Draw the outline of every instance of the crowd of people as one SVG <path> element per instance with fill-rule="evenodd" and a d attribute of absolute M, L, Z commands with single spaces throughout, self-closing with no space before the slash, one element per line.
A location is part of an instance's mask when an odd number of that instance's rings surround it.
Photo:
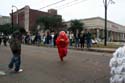
<path fill-rule="evenodd" d="M 56 45 L 56 39 L 59 34 L 60 33 L 54 32 L 50 32 L 52 33 L 48 32 L 42 34 L 42 36 L 39 32 L 34 35 L 30 35 L 28 32 L 25 36 L 24 34 L 22 38 L 22 43 L 27 44 L 40 46 L 41 45 L 46 45 L 55 47 Z M 87 32 L 81 31 L 79 34 L 78 31 L 75 35 L 71 30 L 68 34 L 68 32 L 66 33 L 69 39 L 69 47 L 84 48 L 86 46 L 88 48 L 90 48 L 92 45 L 92 35 L 88 30 Z"/>
<path fill-rule="evenodd" d="M 73 45 L 73 43 L 75 43 L 75 47 L 78 48 L 79 47 L 84 48 L 86 43 L 87 48 L 90 48 L 92 45 L 92 35 L 88 30 L 87 32 L 81 31 L 79 34 L 78 32 L 75 34 L 74 35 L 71 31 L 68 35 L 70 42 L 70 47 L 74 46 Z"/>
<path fill-rule="evenodd" d="M 24 35 L 22 35 L 22 40 L 21 40 L 23 44 L 34 45 L 40 46 L 43 45 L 51 46 L 55 47 L 56 45 L 56 39 L 59 34 L 58 32 L 48 32 L 50 31 L 40 34 L 39 32 L 33 35 L 32 35 L 29 33 L 28 33 Z M 74 47 L 79 48 L 84 48 L 86 46 L 88 48 L 90 48 L 92 45 L 92 36 L 91 32 L 87 31 L 83 31 L 74 33 L 71 31 L 70 32 L 66 32 L 67 35 L 69 39 L 69 46 L 70 48 Z M 12 36 L 2 35 L 4 36 L 0 36 L 0 46 L 3 42 L 4 46 L 8 46 L 6 45 L 8 44 L 11 37 Z"/>
<path fill-rule="evenodd" d="M 22 36 L 22 43 L 27 44 L 36 45 L 40 46 L 41 44 L 45 45 L 49 45 L 54 46 L 56 45 L 55 41 L 57 37 L 57 33 L 55 32 L 50 33 L 50 32 L 43 33 L 42 36 L 39 32 L 34 35 L 30 35 L 29 33 L 25 35 Z"/>

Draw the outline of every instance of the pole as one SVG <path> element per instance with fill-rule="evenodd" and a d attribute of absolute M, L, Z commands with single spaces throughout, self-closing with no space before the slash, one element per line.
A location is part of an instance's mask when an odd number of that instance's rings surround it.
<path fill-rule="evenodd" d="M 105 36 L 104 45 L 107 46 L 107 0 L 105 0 Z"/>
<path fill-rule="evenodd" d="M 19 14 L 17 10 L 17 15 L 18 23 L 17 23 L 19 27 Z"/>
<path fill-rule="evenodd" d="M 17 12 L 17 24 L 19 27 L 19 18 L 18 9 Z"/>
<path fill-rule="evenodd" d="M 11 18 L 12 28 L 12 34 L 13 32 L 13 8 L 12 10 Z"/>
<path fill-rule="evenodd" d="M 19 27 L 19 17 L 18 8 L 14 5 L 12 5 L 12 8 L 16 8 L 17 12 L 16 10 L 16 23 Z"/>

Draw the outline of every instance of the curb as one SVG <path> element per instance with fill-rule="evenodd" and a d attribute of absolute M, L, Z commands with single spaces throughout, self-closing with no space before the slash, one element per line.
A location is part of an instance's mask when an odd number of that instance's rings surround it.
<path fill-rule="evenodd" d="M 89 50 L 88 48 L 88 51 L 92 51 L 99 52 L 112 53 L 116 51 L 114 50 L 102 49 L 94 49 L 90 48 Z"/>
<path fill-rule="evenodd" d="M 86 48 L 83 49 L 79 48 L 68 48 L 70 49 L 83 51 L 87 51 L 98 52 L 100 52 L 111 53 L 115 52 L 115 49 L 109 49 L 107 48 L 108 49 L 104 48 L 105 49 L 101 48 L 102 49 L 96 48 L 88 48 L 90 49 Z"/>

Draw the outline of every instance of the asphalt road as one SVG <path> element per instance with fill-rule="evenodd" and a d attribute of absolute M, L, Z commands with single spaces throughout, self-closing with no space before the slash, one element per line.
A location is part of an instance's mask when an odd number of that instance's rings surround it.
<path fill-rule="evenodd" d="M 23 45 L 22 48 L 22 60 L 21 69 L 22 67 L 24 71 L 20 73 L 16 74 L 12 73 L 9 72 L 7 67 L 9 62 L 12 55 L 12 54 L 8 45 L 8 47 L 0 46 L 0 70 L 5 72 L 8 74 L 4 76 L 0 76 L 0 83 L 109 83 L 110 71 L 108 64 L 109 64 L 109 61 L 112 55 L 111 53 L 102 53 L 87 51 L 69 50 L 68 51 L 68 55 L 64 58 L 64 62 L 61 62 L 58 56 L 57 49 L 58 48 L 43 47 L 31 46 Z"/>

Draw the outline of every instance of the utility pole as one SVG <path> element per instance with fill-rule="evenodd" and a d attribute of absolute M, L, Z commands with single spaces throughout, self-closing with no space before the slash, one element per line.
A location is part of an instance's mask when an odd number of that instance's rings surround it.
<path fill-rule="evenodd" d="M 109 3 L 113 4 L 116 3 L 112 0 L 110 0 L 106 1 L 108 0 L 103 0 L 105 11 L 105 26 L 104 35 L 105 33 L 104 42 L 104 46 L 107 46 L 107 11 Z"/>
<path fill-rule="evenodd" d="M 17 11 L 16 12 L 16 22 L 19 27 L 19 21 L 18 8 L 14 5 L 12 5 L 12 9 L 11 20 L 12 30 L 12 34 L 14 30 L 14 20 L 13 16 L 15 15 L 13 11 L 14 6 L 15 7 Z"/>
<path fill-rule="evenodd" d="M 16 8 L 16 22 L 18 25 L 19 27 L 19 19 L 18 8 L 14 5 L 12 5 L 12 8 Z"/>
<path fill-rule="evenodd" d="M 104 45 L 107 46 L 107 0 L 105 0 L 105 36 Z"/>
<path fill-rule="evenodd" d="M 12 8 L 11 20 L 12 30 L 12 34 L 13 32 L 13 10 Z"/>

